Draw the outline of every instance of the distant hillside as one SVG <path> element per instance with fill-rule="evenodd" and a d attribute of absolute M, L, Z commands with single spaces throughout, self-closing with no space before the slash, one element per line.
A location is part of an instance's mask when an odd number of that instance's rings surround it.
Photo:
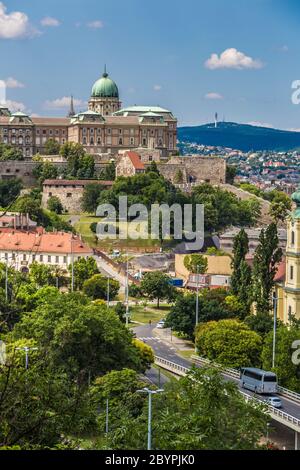
<path fill-rule="evenodd" d="M 300 132 L 294 132 L 255 126 L 230 122 L 221 122 L 216 129 L 214 123 L 193 127 L 182 127 L 178 129 L 178 138 L 180 142 L 187 142 L 213 146 L 219 146 L 246 151 L 270 150 L 277 151 L 286 151 L 300 148 Z"/>

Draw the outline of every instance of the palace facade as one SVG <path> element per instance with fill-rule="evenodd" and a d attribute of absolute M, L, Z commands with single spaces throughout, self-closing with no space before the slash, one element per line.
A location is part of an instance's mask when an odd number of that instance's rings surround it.
<path fill-rule="evenodd" d="M 24 157 L 29 160 L 37 153 L 45 154 L 45 145 L 48 139 L 53 139 L 62 144 L 66 142 L 73 142 L 82 144 L 86 151 L 91 154 L 101 154 L 106 153 L 115 155 L 121 150 L 141 148 L 161 151 L 161 156 L 166 157 L 176 153 L 177 135 L 177 120 L 169 110 L 156 106 L 134 106 L 122 109 L 117 85 L 108 75 L 106 70 L 93 86 L 91 95 L 88 105 L 88 110 L 75 114 L 72 98 L 68 118 L 32 117 L 19 111 L 12 113 L 4 104 L 0 105 L 0 142 L 12 145 L 22 150 Z"/>

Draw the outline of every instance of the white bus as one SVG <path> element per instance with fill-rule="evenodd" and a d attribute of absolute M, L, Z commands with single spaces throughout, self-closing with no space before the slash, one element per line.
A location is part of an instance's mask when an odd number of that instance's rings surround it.
<path fill-rule="evenodd" d="M 277 392 L 277 377 L 275 373 L 269 372 L 256 368 L 242 368 L 240 375 L 240 386 L 243 388 L 248 389 L 256 393 L 265 394 L 271 394 Z"/>

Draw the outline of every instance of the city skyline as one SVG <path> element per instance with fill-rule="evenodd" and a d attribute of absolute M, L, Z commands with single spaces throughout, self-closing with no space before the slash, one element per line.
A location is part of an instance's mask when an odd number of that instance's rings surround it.
<path fill-rule="evenodd" d="M 12 110 L 17 109 L 39 116 L 65 116 L 69 106 L 69 96 L 73 94 L 76 111 L 86 109 L 93 83 L 103 72 L 105 63 L 110 75 L 118 84 L 123 105 L 145 104 L 151 106 L 159 105 L 173 110 L 181 125 L 195 125 L 213 121 L 216 110 L 221 119 L 289 129 L 299 129 L 299 107 L 291 102 L 292 82 L 300 78 L 296 60 L 299 50 L 297 23 L 299 8 L 294 1 L 254 1 L 254 6 L 249 12 L 248 1 L 241 2 L 214 0 L 210 3 L 191 0 L 187 2 L 167 1 L 162 5 L 154 0 L 147 11 L 137 0 L 126 2 L 117 1 L 112 5 L 106 2 L 92 0 L 72 2 L 72 10 L 66 1 L 47 0 L 42 3 L 36 1 L 4 0 L 0 5 L 0 52 L 2 59 L 0 78 L 7 84 L 7 98 Z"/>

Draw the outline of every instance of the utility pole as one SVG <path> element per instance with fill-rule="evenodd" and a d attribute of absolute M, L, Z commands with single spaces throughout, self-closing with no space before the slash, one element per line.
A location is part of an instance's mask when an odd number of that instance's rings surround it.
<path fill-rule="evenodd" d="M 272 358 L 272 366 L 273 370 L 275 366 L 276 350 L 276 339 L 277 319 L 277 310 L 278 300 L 281 300 L 281 298 L 276 297 L 276 295 L 274 292 L 273 299 L 273 310 L 274 314 L 273 323 L 273 339 Z"/>
<path fill-rule="evenodd" d="M 137 392 L 142 393 L 148 393 L 148 422 L 147 443 L 147 450 L 152 450 L 152 395 L 163 392 L 165 390 L 161 389 L 155 390 L 151 390 L 147 388 L 145 388 L 141 390 L 137 390 Z"/>

